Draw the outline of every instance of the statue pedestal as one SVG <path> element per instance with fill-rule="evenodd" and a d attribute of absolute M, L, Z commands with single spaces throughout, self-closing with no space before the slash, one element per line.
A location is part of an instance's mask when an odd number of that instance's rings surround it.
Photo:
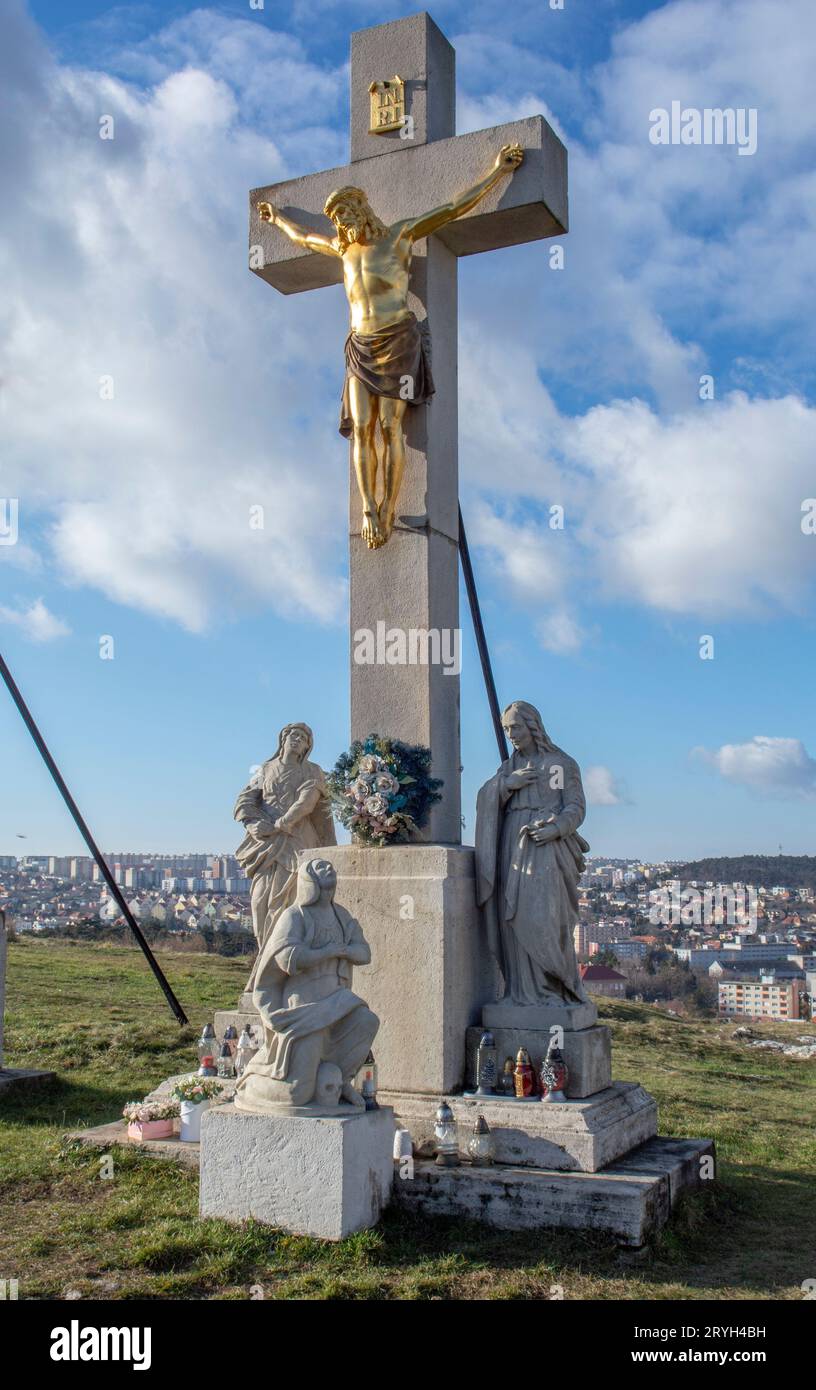
<path fill-rule="evenodd" d="M 565 1031 L 563 1037 L 563 1055 L 568 1071 L 566 1094 L 569 1099 L 583 1099 L 607 1088 L 612 1082 L 611 1049 L 611 1031 L 607 1025 L 597 1025 L 576 1031 Z M 514 1062 L 520 1048 L 526 1048 L 538 1078 L 552 1036 L 549 1031 L 493 1026 L 491 1030 L 496 1044 L 499 1071 L 501 1072 L 506 1057 L 511 1056 Z M 470 1027 L 466 1035 L 466 1089 L 474 1089 L 477 1083 L 476 1061 L 479 1042 L 485 1027 Z"/>
<path fill-rule="evenodd" d="M 635 1083 L 616 1082 L 588 1099 L 549 1104 L 537 1098 L 523 1101 L 494 1097 L 472 1098 L 459 1095 L 445 1097 L 456 1121 L 460 1152 L 464 1154 L 478 1116 L 483 1114 L 494 1137 L 497 1164 L 563 1171 L 597 1172 L 657 1134 L 657 1106 L 653 1098 Z M 400 1126 L 410 1130 L 414 1152 L 421 1157 L 434 1156 L 434 1119 L 439 1097 L 379 1093 L 396 1115 Z"/>
<path fill-rule="evenodd" d="M 200 1216 L 239 1221 L 252 1218 L 294 1234 L 337 1240 L 376 1224 L 392 1193 L 394 1117 L 391 1108 L 350 1112 L 348 1116 L 279 1115 L 236 1110 L 232 1104 L 211 1107 L 202 1118 L 200 1162 Z"/>
<path fill-rule="evenodd" d="M 492 1031 L 500 1029 L 532 1030 L 549 1033 L 550 1029 L 557 1026 L 567 1031 L 587 1030 L 597 1023 L 597 1007 L 591 1002 L 571 1004 L 556 1002 L 528 1005 L 519 1005 L 508 999 L 502 999 L 485 1005 L 481 1014 L 483 1027 Z"/>

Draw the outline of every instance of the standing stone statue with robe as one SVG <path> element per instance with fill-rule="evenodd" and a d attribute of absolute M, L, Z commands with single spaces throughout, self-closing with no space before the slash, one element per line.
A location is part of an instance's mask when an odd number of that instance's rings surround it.
<path fill-rule="evenodd" d="M 233 816 L 245 827 L 246 835 L 236 852 L 236 858 L 251 881 L 251 906 L 253 930 L 260 950 L 245 990 L 254 990 L 257 968 L 264 946 L 280 913 L 295 901 L 299 850 L 336 844 L 336 837 L 323 770 L 307 758 L 313 747 L 313 731 L 304 723 L 293 723 L 281 729 L 276 754 L 267 760 L 237 798 Z"/>
<path fill-rule="evenodd" d="M 500 968 L 505 984 L 504 1000 L 515 1005 L 584 1004 L 589 1002 L 579 975 L 573 941 L 574 926 L 578 918 L 578 884 L 589 845 L 576 831 L 585 817 L 585 800 L 578 763 L 549 740 L 538 711 L 525 701 L 515 701 L 505 709 L 501 720 L 514 751 L 477 796 L 476 847 L 477 900 L 484 916 L 489 946 Z"/>

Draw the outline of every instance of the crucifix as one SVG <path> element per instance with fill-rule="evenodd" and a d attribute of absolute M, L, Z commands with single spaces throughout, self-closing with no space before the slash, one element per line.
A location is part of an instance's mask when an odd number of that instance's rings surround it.
<path fill-rule="evenodd" d="M 457 388 L 457 257 L 560 234 L 567 229 L 566 150 L 540 115 L 456 137 L 454 50 L 428 14 L 422 13 L 352 34 L 350 165 L 252 190 L 250 197 L 250 268 L 285 295 L 345 281 L 351 312 L 340 430 L 350 438 L 350 604 L 352 740 L 374 732 L 431 747 L 434 774 L 444 780 L 443 799 L 433 810 L 427 836 L 432 843 L 461 843 L 460 808 Z"/>

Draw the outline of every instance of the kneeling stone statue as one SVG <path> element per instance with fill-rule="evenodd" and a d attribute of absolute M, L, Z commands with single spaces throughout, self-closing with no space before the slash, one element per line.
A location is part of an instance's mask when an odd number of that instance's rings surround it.
<path fill-rule="evenodd" d="M 352 1107 L 364 1108 L 364 1101 L 352 1081 L 369 1054 L 380 1020 L 351 989 L 353 966 L 367 964 L 372 956 L 358 923 L 344 908 L 334 903 L 336 872 L 329 860 L 311 859 L 298 870 L 296 903 L 280 914 L 257 962 L 253 999 L 264 1025 L 265 1042 L 241 1076 L 234 1095 L 237 1109 L 280 1112 L 305 1110 L 317 1114 L 344 1114 Z"/>

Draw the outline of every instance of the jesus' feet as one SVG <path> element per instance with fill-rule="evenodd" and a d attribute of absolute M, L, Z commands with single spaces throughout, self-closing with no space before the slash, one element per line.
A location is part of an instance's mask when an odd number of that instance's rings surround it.
<path fill-rule="evenodd" d="M 361 530 L 361 536 L 369 548 L 377 548 L 383 544 L 385 539 L 382 533 L 376 508 L 371 510 L 367 509 L 363 511 L 363 524 Z"/>
<path fill-rule="evenodd" d="M 381 502 L 378 509 L 379 528 L 383 539 L 383 543 L 387 542 L 391 535 L 393 528 L 395 517 L 395 510 L 393 505 L 389 505 L 388 501 L 384 498 Z"/>

